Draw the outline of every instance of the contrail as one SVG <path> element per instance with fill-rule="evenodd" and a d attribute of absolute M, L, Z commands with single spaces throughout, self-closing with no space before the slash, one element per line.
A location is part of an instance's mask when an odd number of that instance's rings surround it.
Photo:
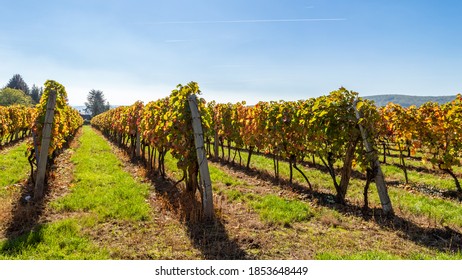
<path fill-rule="evenodd" d="M 169 21 L 149 22 L 143 24 L 153 24 L 151 25 L 158 24 L 204 24 L 225 23 L 223 24 L 232 23 L 267 23 L 290 22 L 310 22 L 333 21 L 343 21 L 348 20 L 345 18 L 304 18 L 300 19 L 263 19 L 241 20 L 225 20 L 203 21 Z"/>

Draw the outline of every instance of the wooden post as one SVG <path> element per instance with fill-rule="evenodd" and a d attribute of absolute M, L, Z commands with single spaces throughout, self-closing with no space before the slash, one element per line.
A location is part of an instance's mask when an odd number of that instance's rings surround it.
<path fill-rule="evenodd" d="M 366 151 L 367 154 L 371 154 L 371 164 L 372 168 L 376 170 L 377 172 L 375 176 L 375 181 L 377 189 L 383 210 L 385 214 L 393 214 L 392 204 L 391 203 L 386 186 L 384 175 L 381 169 L 379 160 L 376 152 L 368 141 L 367 132 L 362 125 L 358 123 L 361 134 Z M 358 100 L 353 103 L 354 112 L 355 110 L 356 117 L 359 121 L 361 117 L 359 112 L 356 107 Z"/>
<path fill-rule="evenodd" d="M 34 199 L 37 200 L 43 198 L 44 192 L 45 179 L 46 171 L 48 156 L 48 152 L 51 140 L 52 127 L 54 119 L 54 113 L 56 101 L 56 91 L 51 90 L 48 99 L 47 106 L 43 128 L 42 133 L 42 138 L 40 150 L 39 159 L 37 163 L 37 176 L 35 186 L 34 195 Z"/>
<path fill-rule="evenodd" d="M 188 99 L 192 117 L 192 123 L 194 134 L 196 153 L 199 166 L 200 178 L 200 184 L 203 189 L 203 211 L 205 219 L 212 219 L 214 210 L 213 209 L 213 200 L 212 187 L 206 154 L 204 143 L 204 137 L 202 128 L 201 119 L 198 110 L 197 103 L 197 99 L 195 95 L 190 95 Z"/>

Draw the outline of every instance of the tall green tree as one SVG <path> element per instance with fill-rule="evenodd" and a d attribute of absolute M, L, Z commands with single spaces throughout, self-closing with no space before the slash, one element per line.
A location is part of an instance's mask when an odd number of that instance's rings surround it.
<path fill-rule="evenodd" d="M 85 111 L 91 115 L 91 117 L 93 117 L 101 113 L 109 110 L 110 108 L 110 104 L 106 100 L 102 91 L 92 89 L 89 93 L 87 97 L 87 102 L 85 102 L 85 107 L 86 105 Z"/>
<path fill-rule="evenodd" d="M 42 87 L 38 88 L 34 83 L 33 85 L 30 92 L 30 96 L 32 99 L 34 103 L 39 103 L 40 101 L 41 96 L 43 92 L 43 88 Z"/>
<path fill-rule="evenodd" d="M 26 82 L 25 82 L 20 74 L 15 74 L 9 81 L 6 87 L 23 91 L 25 94 L 30 95 L 30 91 L 28 86 Z"/>
<path fill-rule="evenodd" d="M 23 91 L 16 89 L 8 88 L 8 87 L 0 90 L 0 105 L 3 106 L 8 106 L 12 105 L 17 104 L 28 106 L 32 105 L 32 101 L 31 97 L 24 93 Z"/>

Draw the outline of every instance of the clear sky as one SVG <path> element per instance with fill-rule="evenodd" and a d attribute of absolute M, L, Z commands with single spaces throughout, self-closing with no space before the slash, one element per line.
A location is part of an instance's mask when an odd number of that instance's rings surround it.
<path fill-rule="evenodd" d="M 462 1 L 426 0 L 217 0 L 175 0 L 155 1 L 127 0 L 0 0 L 0 86 L 4 86 L 14 74 L 19 73 L 29 85 L 42 85 L 48 79 L 56 80 L 66 87 L 71 105 L 82 105 L 91 89 L 102 90 L 110 103 L 116 105 L 132 104 L 136 100 L 149 101 L 164 97 L 179 83 L 198 82 L 206 99 L 222 102 L 235 102 L 246 99 L 250 105 L 260 100 L 295 100 L 318 96 L 344 86 L 365 96 L 379 94 L 450 95 L 462 92 Z"/>

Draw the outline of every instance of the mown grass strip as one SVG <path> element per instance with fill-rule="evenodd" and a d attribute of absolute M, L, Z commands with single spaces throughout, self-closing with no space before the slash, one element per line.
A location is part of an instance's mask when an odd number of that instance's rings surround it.
<path fill-rule="evenodd" d="M 112 153 L 110 145 L 90 127 L 86 126 L 82 128 L 84 132 L 80 139 L 80 146 L 72 157 L 72 161 L 75 165 L 74 182 L 70 194 L 52 203 L 52 207 L 58 210 L 65 211 L 82 211 L 94 213 L 101 219 L 113 218 L 132 221 L 147 220 L 149 217 L 150 209 L 149 205 L 146 201 L 149 189 L 149 185 L 136 182 L 131 175 L 123 170 L 121 161 Z"/>
<path fill-rule="evenodd" d="M 460 203 L 446 199 L 433 197 L 417 193 L 411 193 L 403 189 L 397 188 L 390 188 L 389 191 L 390 198 L 395 208 L 400 208 L 402 211 L 429 218 L 442 224 L 449 224 L 462 226 L 462 220 L 459 218 L 462 214 L 462 207 Z M 452 179 L 442 179 L 439 175 L 431 174 L 420 174 L 414 171 L 409 171 L 410 178 L 421 183 L 448 189 L 454 189 Z M 302 167 L 306 174 L 315 186 L 331 189 L 335 194 L 330 176 L 316 169 L 310 169 Z M 365 181 L 353 178 L 350 181 L 347 197 L 362 204 L 364 183 Z M 273 164 L 272 159 L 259 155 L 254 155 L 252 158 L 252 166 L 258 169 L 272 174 L 273 170 Z M 404 176 L 401 169 L 395 166 L 383 166 L 386 177 L 389 180 L 395 178 L 404 180 Z M 369 201 L 373 205 L 380 207 L 380 203 L 374 182 L 370 187 Z M 288 162 L 280 162 L 280 175 L 284 178 L 288 178 L 289 170 Z M 304 180 L 300 175 L 294 172 L 294 180 L 304 185 Z M 247 152 L 240 152 L 245 160 L 247 156 Z"/>
<path fill-rule="evenodd" d="M 105 140 L 89 127 L 83 127 L 83 133 L 79 139 L 80 145 L 75 151 L 71 159 L 74 164 L 74 179 L 70 194 L 50 203 L 50 206 L 60 212 L 81 212 L 72 217 L 40 225 L 21 236 L 0 242 L 0 259 L 109 259 L 112 253 L 108 250 L 97 246 L 83 232 L 101 223 L 113 220 L 142 221 L 149 219 L 150 215 L 150 208 L 146 200 L 148 193 L 149 185 L 137 183 L 133 177 L 122 169 L 122 164 L 112 152 L 110 146 Z"/>
<path fill-rule="evenodd" d="M 335 252 L 324 252 L 316 254 L 315 259 L 320 260 L 394 260 L 401 259 L 399 256 L 393 255 L 386 252 L 376 251 L 368 251 L 364 252 L 356 252 L 349 254 L 345 255 L 339 254 Z"/>
<path fill-rule="evenodd" d="M 331 225 L 332 236 L 326 237 L 327 239 L 332 238 L 341 239 L 343 240 L 336 240 L 340 243 L 329 249 L 322 250 L 313 256 L 315 259 L 340 260 L 374 260 L 407 259 L 421 259 L 425 260 L 440 259 L 462 259 L 461 253 L 437 252 L 433 252 L 423 249 L 418 252 L 415 251 L 408 254 L 404 251 L 402 255 L 389 252 L 380 248 L 346 253 L 344 248 L 350 242 L 358 242 L 355 240 L 348 240 L 350 235 L 348 230 L 343 229 L 343 224 L 351 225 L 355 223 L 355 219 L 351 217 L 347 217 L 333 209 L 324 208 L 322 209 L 312 209 L 307 204 L 302 201 L 285 199 L 274 195 L 259 195 L 252 193 L 251 189 L 245 193 L 241 191 L 245 183 L 229 174 L 212 164 L 209 167 L 211 172 L 212 180 L 215 184 L 221 182 L 226 184 L 229 188 L 219 188 L 218 192 L 224 194 L 229 200 L 234 201 L 244 202 L 258 214 L 261 220 L 269 224 L 289 226 L 296 222 L 306 222 L 312 219 L 320 221 L 324 225 Z M 420 201 L 415 195 L 403 190 L 392 188 L 390 194 L 395 201 L 398 200 L 400 205 L 395 207 L 402 207 L 409 211 L 416 204 L 425 204 L 427 197 L 419 195 L 425 199 Z M 461 209 L 456 205 L 452 205 L 452 202 L 441 200 L 442 205 L 449 203 L 449 205 L 442 206 L 441 212 L 436 215 L 442 215 L 454 224 L 460 215 L 452 212 L 444 212 L 450 209 Z M 362 199 L 362 189 L 364 182 L 360 180 L 354 179 L 351 186 L 352 189 L 351 194 L 358 199 Z M 416 208 L 424 211 L 435 215 L 437 206 Z M 378 196 L 376 193 L 375 187 L 371 186 L 373 199 L 375 204 L 379 205 Z M 331 182 L 329 177 L 327 182 L 323 182 L 321 176 L 320 181 L 324 184 Z M 426 212 L 418 212 L 420 215 L 427 216 Z M 430 199 L 429 201 L 433 202 L 438 201 Z M 411 198 L 417 199 L 412 202 Z M 314 170 L 316 173 L 321 171 Z M 317 235 L 313 234 L 312 238 Z M 234 188 L 240 186 L 240 188 Z"/>
<path fill-rule="evenodd" d="M 290 226 L 294 222 L 301 222 L 310 219 L 313 215 L 310 209 L 306 203 L 296 200 L 292 200 L 281 198 L 277 196 L 273 195 L 265 195 L 265 196 L 258 198 L 255 200 L 250 202 L 250 204 L 259 214 L 261 219 L 266 222 L 272 224 L 278 224 L 286 226 Z"/>
<path fill-rule="evenodd" d="M 20 236 L 16 237 L 12 237 L 0 243 L 0 259 L 52 259 L 56 260 L 63 259 L 109 259 L 109 253 L 93 244 L 90 239 L 84 236 L 81 231 L 83 227 L 88 226 L 87 222 L 94 223 L 96 219 L 89 217 L 81 217 L 77 215 L 73 218 L 69 218 L 39 225 Z M 74 154 L 78 154 L 82 152 L 79 147 Z M 87 137 L 84 132 L 83 138 Z M 90 156 L 97 156 L 93 154 Z"/>
<path fill-rule="evenodd" d="M 456 190 L 454 180 L 447 174 L 441 173 L 437 174 L 433 173 L 419 172 L 408 168 L 408 172 L 409 182 L 412 184 L 431 186 L 444 191 L 449 190 Z M 314 186 L 320 186 L 334 190 L 332 180 L 329 174 L 321 171 L 317 169 L 309 168 L 299 165 Z M 398 164 L 397 160 L 396 158 L 391 158 L 388 162 L 391 164 L 384 164 L 381 166 L 387 181 L 393 181 L 397 180 L 404 183 L 404 174 L 401 168 L 394 164 Z M 252 155 L 251 167 L 264 171 L 274 176 L 273 161 L 271 158 L 258 154 Z M 429 162 L 425 164 L 420 161 L 408 159 L 406 163 L 409 167 L 435 169 Z M 289 178 L 289 164 L 285 161 L 279 161 L 279 172 L 281 177 L 287 179 Z M 306 186 L 304 178 L 295 170 L 293 170 L 294 181 Z M 248 152 L 244 150 L 241 153 L 243 163 L 247 162 Z M 454 165 L 454 171 L 458 174 L 461 172 L 462 168 Z M 336 168 L 341 167 L 341 162 L 337 161 L 334 165 Z M 321 164 L 321 160 L 316 155 L 315 159 L 316 163 Z M 361 172 L 358 165 L 354 169 L 359 172 Z M 311 157 L 304 160 L 311 162 Z M 233 156 L 233 151 L 231 154 L 231 159 Z M 339 176 L 337 180 L 341 180 Z"/>
<path fill-rule="evenodd" d="M 281 198 L 275 195 L 259 195 L 252 193 L 245 193 L 232 187 L 242 186 L 250 190 L 254 187 L 241 180 L 240 180 L 211 164 L 209 164 L 209 168 L 211 179 L 215 184 L 212 184 L 215 192 L 223 194 L 231 201 L 241 201 L 246 203 L 259 215 L 261 220 L 267 223 L 288 226 L 295 222 L 299 222 L 310 219 L 313 215 L 306 203 L 300 201 Z M 176 177 L 180 176 L 174 159 L 168 154 L 165 156 L 165 162 L 166 166 Z M 229 188 L 218 188 L 216 183 L 221 183 L 231 188 Z"/>
<path fill-rule="evenodd" d="M 456 189 L 454 180 L 447 175 L 441 174 L 432 174 L 419 172 L 411 170 L 407 170 L 409 182 L 411 184 L 415 184 L 434 187 L 444 191 L 451 190 L 455 191 Z M 404 173 L 400 167 L 391 165 L 382 165 L 382 169 L 388 181 L 392 181 L 397 180 L 404 183 L 405 181 Z"/>
<path fill-rule="evenodd" d="M 55 260 L 68 259 L 80 260 L 89 259 L 109 259 L 108 253 L 103 249 L 98 248 L 92 244 L 90 240 L 82 236 L 80 232 L 81 228 L 77 219 L 66 219 L 64 220 L 39 226 L 34 230 L 27 233 L 17 238 L 4 242 L 0 244 L 0 260 L 10 259 L 29 260 L 51 259 Z"/>
<path fill-rule="evenodd" d="M 393 251 L 384 250 L 379 241 L 374 248 L 353 250 L 347 248 L 350 243 L 356 243 L 357 239 L 348 240 L 348 238 L 365 238 L 354 234 L 350 237 L 350 229 L 345 230 L 343 224 L 352 225 L 356 219 L 344 215 L 332 209 L 312 209 L 302 201 L 289 200 L 273 195 L 253 194 L 251 185 L 233 175 L 228 173 L 217 164 L 210 164 L 209 167 L 215 193 L 224 194 L 228 200 L 242 202 L 255 211 L 260 216 L 261 220 L 271 224 L 288 225 L 297 221 L 305 221 L 310 220 L 317 221 L 324 225 L 333 225 L 327 230 L 333 234 L 325 239 L 333 238 L 338 242 L 332 247 L 326 246 L 312 257 L 316 259 L 383 260 L 392 259 L 461 259 L 462 255 L 458 253 L 432 251 L 425 248 L 417 249 L 411 252 L 398 253 Z M 458 211 L 461 207 L 453 202 L 431 198 L 421 195 L 417 196 L 403 189 L 391 188 L 390 195 L 396 208 L 401 208 L 403 212 L 416 213 L 425 217 L 431 215 L 440 215 L 451 223 L 457 224 Z M 304 167 L 307 174 L 317 187 L 329 188 L 332 183 L 329 175 L 317 170 Z M 364 181 L 353 178 L 350 183 L 348 198 L 361 205 Z M 272 173 L 272 159 L 257 155 L 252 158 L 252 167 Z M 370 193 L 371 205 L 380 206 L 375 186 L 370 186 Z M 281 162 L 280 172 L 282 177 L 288 176 L 288 163 Z M 176 163 L 171 160 L 171 164 L 167 164 L 168 169 L 176 169 Z M 301 176 L 296 179 L 303 185 L 304 181 Z M 311 237 L 315 239 L 315 243 L 319 243 L 315 233 Z M 285 234 L 289 228 L 276 232 Z M 434 214 L 439 211 L 435 208 L 441 208 L 440 214 Z M 293 214 L 293 217 L 288 217 L 288 213 Z"/>
<path fill-rule="evenodd" d="M 26 143 L 22 141 L 22 143 L 12 148 L 5 151 L 0 152 L 0 194 L 4 193 L 5 187 L 17 183 L 27 177 L 30 167 L 26 156 L 25 155 L 26 147 Z"/>
<path fill-rule="evenodd" d="M 404 213 L 420 216 L 428 219 L 442 225 L 451 225 L 462 226 L 462 221 L 460 218 L 462 214 L 462 204 L 456 201 L 442 198 L 429 196 L 416 192 L 410 192 L 402 188 L 390 187 L 388 191 L 394 209 L 399 209 Z M 362 205 L 363 190 L 364 182 L 357 179 L 350 180 L 350 185 L 348 193 L 348 197 Z M 369 189 L 369 201 L 370 205 L 374 205 L 380 208 L 380 203 L 375 184 L 376 183 L 372 182 Z"/>
<path fill-rule="evenodd" d="M 462 217 L 462 206 L 460 203 L 439 198 L 432 198 L 416 193 L 413 194 L 399 189 L 391 189 L 390 194 L 397 202 L 397 206 L 403 208 L 410 213 L 428 217 L 429 219 L 437 222 L 442 225 L 452 224 L 453 225 L 462 226 L 462 220 L 459 218 Z"/>
<path fill-rule="evenodd" d="M 410 157 L 405 156 L 405 162 L 408 167 L 423 168 L 423 169 L 434 170 L 438 170 L 438 167 L 431 164 L 431 162 L 422 160 L 423 154 L 419 152 L 414 155 Z M 386 159 L 387 163 L 387 164 L 396 165 L 400 164 L 399 153 L 398 151 L 391 151 L 391 156 L 387 155 Z M 462 166 L 460 165 L 458 166 L 453 166 L 453 170 L 455 174 L 460 175 L 462 174 Z M 383 160 L 383 150 L 379 150 L 379 156 L 380 160 Z"/>
<path fill-rule="evenodd" d="M 436 254 L 418 253 L 413 253 L 405 257 L 392 254 L 383 251 L 377 250 L 368 250 L 370 251 L 355 252 L 344 254 L 332 251 L 316 253 L 315 258 L 317 260 L 400 260 L 404 259 L 417 260 L 460 260 L 462 257 L 461 253 L 450 254 L 441 252 L 437 252 Z"/>

